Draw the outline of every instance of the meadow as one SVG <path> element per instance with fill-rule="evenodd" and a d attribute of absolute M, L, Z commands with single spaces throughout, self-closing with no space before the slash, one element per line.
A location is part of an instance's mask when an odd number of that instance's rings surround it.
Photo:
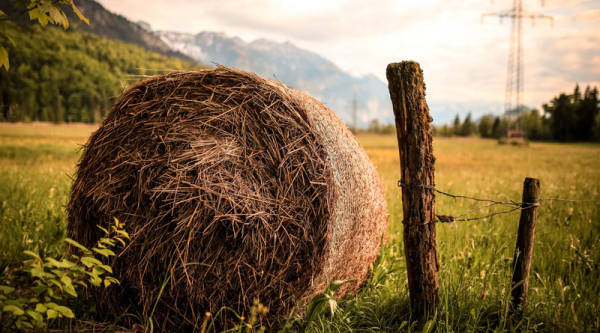
<path fill-rule="evenodd" d="M 600 206 L 598 202 L 543 201 L 539 208 L 530 284 L 528 306 L 523 316 L 509 316 L 511 268 L 519 218 L 519 212 L 495 216 L 483 220 L 437 225 L 441 304 L 439 310 L 424 323 L 416 322 L 410 315 L 406 270 L 403 255 L 401 190 L 396 186 L 400 175 L 396 136 L 363 134 L 357 137 L 377 168 L 385 187 L 390 222 L 382 254 L 374 267 L 371 279 L 358 295 L 339 302 L 340 310 L 334 315 L 325 313 L 306 325 L 306 330 L 312 332 L 388 332 L 421 330 L 430 332 L 501 331 L 600 331 Z M 0 124 L 0 275 L 5 273 L 7 266 L 17 265 L 25 259 L 23 250 L 32 250 L 44 256 L 60 257 L 64 250 L 66 223 L 64 207 L 68 202 L 71 179 L 80 153 L 79 149 L 96 127 L 92 125 L 36 125 Z M 434 153 L 436 157 L 436 188 L 450 193 L 482 198 L 520 201 L 523 182 L 527 176 L 541 180 L 541 198 L 600 199 L 600 145 L 582 144 L 531 143 L 529 147 L 498 145 L 496 141 L 471 138 L 435 138 Z M 446 215 L 459 215 L 476 207 L 478 203 L 436 195 L 436 213 Z M 474 213 L 469 218 L 494 212 L 493 208 Z"/>

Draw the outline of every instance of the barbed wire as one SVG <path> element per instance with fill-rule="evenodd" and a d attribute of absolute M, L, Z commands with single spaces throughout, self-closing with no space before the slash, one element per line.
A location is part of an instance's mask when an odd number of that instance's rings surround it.
<path fill-rule="evenodd" d="M 589 202 L 600 203 L 600 200 L 584 199 L 573 199 L 555 198 L 539 198 L 538 201 L 555 201 L 574 202 Z"/>
<path fill-rule="evenodd" d="M 466 199 L 481 202 L 488 202 L 488 204 L 475 208 L 457 216 L 436 214 L 437 222 L 443 223 L 462 222 L 480 220 L 488 218 L 493 216 L 511 213 L 515 211 L 519 211 L 538 207 L 540 201 L 551 201 L 574 202 L 589 202 L 600 203 L 600 200 L 580 199 L 552 198 L 538 198 L 536 203 L 517 202 L 511 199 L 509 202 L 490 199 L 485 199 L 467 196 L 465 195 L 455 195 L 438 189 L 431 185 L 417 184 L 405 184 L 398 180 L 398 187 L 419 188 L 429 189 L 441 194 L 452 198 L 456 201 L 457 198 Z M 483 209 L 500 205 L 511 208 L 510 209 L 481 216 L 469 218 L 461 218 Z"/>

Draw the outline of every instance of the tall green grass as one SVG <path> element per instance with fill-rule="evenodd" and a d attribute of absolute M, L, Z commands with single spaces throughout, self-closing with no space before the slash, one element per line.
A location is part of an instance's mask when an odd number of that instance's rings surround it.
<path fill-rule="evenodd" d="M 417 322 L 411 317 L 402 240 L 402 219 L 401 192 L 397 185 L 400 167 L 395 136 L 362 135 L 359 140 L 380 172 L 385 188 L 390 224 L 381 257 L 374 267 L 371 281 L 356 295 L 339 302 L 339 309 L 333 316 L 326 311 L 307 324 L 306 332 L 381 332 L 414 331 L 462 332 L 469 331 L 535 331 L 596 332 L 600 330 L 600 210 L 597 202 L 542 202 L 539 209 L 529 293 L 528 306 L 522 317 L 508 316 L 511 271 L 519 216 L 519 212 L 491 217 L 486 220 L 437 225 L 440 272 L 441 304 L 439 310 L 424 322 Z M 47 255 L 57 255 L 64 251 L 59 240 L 64 237 L 66 228 L 64 206 L 67 202 L 72 173 L 78 157 L 78 144 L 84 143 L 92 128 L 61 127 L 55 128 L 0 125 L 0 264 L 4 266 L 20 262 L 22 250 L 31 249 Z M 434 139 L 434 153 L 436 157 L 436 186 L 443 191 L 477 197 L 520 201 L 523 181 L 527 177 L 539 178 L 541 182 L 541 197 L 553 197 L 600 200 L 600 145 L 590 145 L 533 143 L 528 147 L 499 146 L 495 141 L 475 139 Z M 436 195 L 436 210 L 438 214 L 457 215 L 476 207 L 476 203 Z"/>

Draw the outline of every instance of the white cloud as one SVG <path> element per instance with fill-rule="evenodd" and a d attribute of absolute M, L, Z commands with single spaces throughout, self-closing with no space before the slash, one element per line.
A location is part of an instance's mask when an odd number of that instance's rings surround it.
<path fill-rule="evenodd" d="M 343 69 L 355 73 L 373 73 L 385 81 L 385 67 L 390 61 L 415 60 L 421 63 L 427 84 L 428 100 L 464 103 L 499 105 L 503 103 L 510 24 L 506 19 L 501 25 L 498 19 L 488 18 L 481 24 L 481 14 L 487 12 L 500 12 L 509 8 L 513 1 L 496 0 L 494 5 L 484 0 L 449 1 L 437 0 L 412 1 L 406 0 L 354 0 L 338 1 L 318 0 L 292 1 L 258 0 L 198 1 L 100 0 L 107 8 L 131 19 L 148 21 L 156 29 L 195 32 L 204 30 L 225 31 L 228 35 L 250 40 L 262 37 L 282 42 L 287 40 L 325 56 Z M 576 82 L 599 84 L 600 24 L 599 1 L 565 0 L 547 0 L 544 7 L 537 1 L 526 1 L 525 6 L 533 12 L 543 12 L 555 17 L 554 27 L 550 28 L 548 22 L 536 21 L 534 28 L 528 23 L 524 25 L 525 47 L 525 74 L 526 102 L 532 106 L 538 106 L 558 92 L 572 89 Z"/>

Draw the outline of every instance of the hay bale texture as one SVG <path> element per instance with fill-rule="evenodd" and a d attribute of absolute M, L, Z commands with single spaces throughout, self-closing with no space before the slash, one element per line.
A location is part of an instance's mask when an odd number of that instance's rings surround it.
<path fill-rule="evenodd" d="M 152 320 L 164 329 L 200 326 L 207 311 L 214 314 L 225 305 L 246 316 L 254 299 L 258 299 L 269 308 L 268 325 L 296 306 L 300 309 L 330 281 L 340 279 L 356 281 L 344 285 L 337 293 L 340 297 L 357 290 L 368 278 L 369 265 L 377 258 L 381 238 L 387 226 L 386 206 L 380 179 L 362 147 L 332 111 L 306 94 L 276 82 L 248 73 L 221 66 L 216 69 L 173 73 L 152 77 L 132 85 L 119 97 L 110 114 L 88 141 L 79 163 L 68 206 L 69 236 L 87 246 L 93 245 L 102 235 L 97 225 L 108 227 L 115 217 L 125 223 L 132 240 L 113 263 L 120 285 L 94 295 L 100 309 L 116 315 L 122 314 L 125 309 L 148 319 L 167 273 L 171 278 L 160 298 Z M 233 317 L 226 310 L 218 319 L 225 327 Z M 185 265 L 199 262 L 206 265 Z"/>

